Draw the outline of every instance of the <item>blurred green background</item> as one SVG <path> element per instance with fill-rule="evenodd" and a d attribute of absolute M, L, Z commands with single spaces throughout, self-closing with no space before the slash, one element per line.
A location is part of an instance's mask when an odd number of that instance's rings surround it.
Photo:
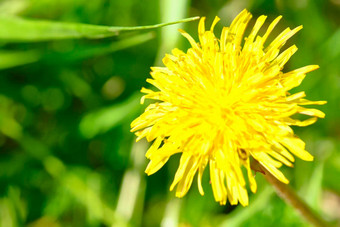
<path fill-rule="evenodd" d="M 270 16 L 264 27 L 279 14 L 284 16 L 273 33 L 277 34 L 288 26 L 292 28 L 302 24 L 304 28 L 285 45 L 296 43 L 299 49 L 285 67 L 287 71 L 310 64 L 319 64 L 321 69 L 308 74 L 304 82 L 295 91 L 305 91 L 310 100 L 327 100 L 328 104 L 319 108 L 326 113 L 326 118 L 307 128 L 295 128 L 296 133 L 306 141 L 307 149 L 316 157 L 314 162 L 296 161 L 295 168 L 281 168 L 291 181 L 291 185 L 307 203 L 328 220 L 334 223 L 340 223 L 340 43 L 340 0 L 271 1 L 267 0 L 230 1 L 220 0 L 126 0 L 122 1 L 116 0 L 0 0 L 0 227 L 17 226 L 182 226 L 309 226 L 295 211 L 279 199 L 259 173 L 256 177 L 259 185 L 258 192 L 250 195 L 250 206 L 245 208 L 238 206 L 221 206 L 214 201 L 206 169 L 204 182 L 205 196 L 200 196 L 195 182 L 186 197 L 178 199 L 168 189 L 178 165 L 178 156 L 173 157 L 158 173 L 148 177 L 143 172 L 147 163 L 144 153 L 149 145 L 144 141 L 134 143 L 135 137 L 130 131 L 130 122 L 142 112 L 145 107 L 139 104 L 140 88 L 147 85 L 145 81 L 149 76 L 150 66 L 161 65 L 161 57 L 175 47 L 186 49 L 190 46 L 176 30 L 181 26 L 197 39 L 197 21 L 174 25 L 152 30 L 110 31 L 105 27 L 80 27 L 70 23 L 79 23 L 110 26 L 137 26 L 158 24 L 195 16 L 207 16 L 208 27 L 216 15 L 222 19 L 215 30 L 218 35 L 222 25 L 229 26 L 230 22 L 242 9 L 247 8 L 256 17 L 263 14 Z M 55 30 L 45 30 L 50 24 L 40 20 L 60 22 Z"/>

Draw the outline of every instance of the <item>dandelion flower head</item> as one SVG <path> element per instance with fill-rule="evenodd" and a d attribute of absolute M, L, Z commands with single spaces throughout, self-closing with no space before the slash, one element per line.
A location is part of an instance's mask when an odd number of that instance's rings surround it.
<path fill-rule="evenodd" d="M 240 203 L 244 206 L 248 205 L 247 181 L 251 191 L 255 194 L 257 187 L 250 165 L 251 159 L 255 159 L 281 182 L 288 183 L 288 180 L 279 169 L 283 164 L 291 167 L 295 156 L 307 161 L 313 160 L 313 156 L 305 150 L 305 143 L 293 133 L 291 126 L 307 126 L 324 117 L 324 113 L 316 109 L 302 107 L 306 105 L 324 105 L 325 101 L 311 101 L 304 99 L 305 92 L 290 94 L 289 90 L 299 85 L 307 73 L 318 68 L 318 65 L 310 65 L 287 72 L 282 72 L 285 64 L 296 51 L 297 47 L 293 45 L 284 50 L 280 51 L 288 39 L 302 28 L 302 25 L 292 30 L 288 28 L 281 32 L 270 44 L 265 45 L 267 38 L 281 18 L 281 16 L 272 21 L 262 36 L 258 34 L 267 17 L 263 15 L 259 17 L 247 37 L 243 39 L 244 32 L 252 16 L 247 10 L 243 10 L 233 21 L 229 27 L 224 27 L 219 38 L 215 36 L 213 30 L 219 18 L 215 18 L 209 31 L 205 29 L 205 17 L 201 18 L 198 27 L 199 42 L 196 42 L 186 31 L 180 30 L 181 34 L 189 41 L 191 46 L 186 53 L 176 48 L 162 59 L 165 67 L 151 67 L 151 78 L 146 80 L 158 90 L 142 89 L 144 95 L 141 102 L 145 99 L 158 100 L 146 108 L 145 112 L 131 123 L 132 131 L 138 136 L 137 141 L 145 137 L 148 141 L 153 143 L 145 154 L 150 161 L 145 172 L 149 175 L 159 170 L 173 154 L 181 153 L 179 166 L 169 190 L 176 188 L 176 197 L 183 197 L 188 191 L 196 174 L 200 194 L 204 194 L 202 183 L 202 177 L 205 167 L 209 168 L 211 186 L 215 200 L 221 204 L 226 204 L 227 200 L 234 205 Z M 310 116 L 307 120 L 299 120 L 292 117 L 297 114 Z M 242 168 L 246 169 L 244 177 Z"/>

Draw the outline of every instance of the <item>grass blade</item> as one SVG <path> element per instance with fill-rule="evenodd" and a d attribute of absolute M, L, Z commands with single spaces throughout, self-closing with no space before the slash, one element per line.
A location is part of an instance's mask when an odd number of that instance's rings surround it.
<path fill-rule="evenodd" d="M 8 42 L 34 42 L 51 40 L 70 39 L 81 39 L 79 38 L 97 39 L 119 35 L 118 34 L 123 31 L 135 31 L 140 30 L 153 29 L 175 24 L 197 20 L 200 17 L 194 17 L 172 22 L 146 26 L 128 27 L 123 27 L 107 26 L 75 23 L 59 22 L 38 20 L 26 19 L 17 17 L 1 15 L 0 18 L 0 25 L 1 29 L 0 34 L 0 40 Z"/>

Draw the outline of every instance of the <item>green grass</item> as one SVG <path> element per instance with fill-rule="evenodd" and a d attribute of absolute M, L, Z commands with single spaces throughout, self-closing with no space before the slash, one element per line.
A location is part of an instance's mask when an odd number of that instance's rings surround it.
<path fill-rule="evenodd" d="M 206 171 L 204 178 L 205 197 L 200 196 L 195 183 L 186 197 L 178 200 L 169 188 L 178 164 L 178 156 L 174 157 L 157 173 L 148 178 L 144 172 L 147 162 L 144 154 L 148 144 L 143 141 L 135 143 L 135 137 L 130 131 L 130 123 L 146 107 L 139 104 L 141 86 L 145 86 L 151 66 L 160 66 L 162 57 L 174 47 L 186 50 L 190 45 L 176 30 L 182 27 L 197 38 L 197 22 L 194 16 L 207 16 L 207 23 L 211 23 L 216 14 L 222 19 L 218 26 L 230 24 L 232 18 L 245 7 L 252 12 L 255 18 L 262 14 L 268 15 L 270 21 L 279 15 L 284 15 L 274 34 L 288 26 L 292 28 L 302 24 L 305 28 L 289 41 L 296 44 L 299 49 L 286 66 L 285 71 L 311 64 L 320 64 L 320 69 L 308 75 L 297 91 L 305 91 L 310 100 L 328 100 L 327 104 L 319 108 L 326 113 L 326 118 L 307 128 L 295 128 L 296 134 L 306 142 L 307 148 L 315 157 L 315 162 L 296 161 L 295 168 L 283 168 L 293 187 L 310 206 L 331 222 L 340 224 L 340 217 L 336 211 L 340 209 L 340 114 L 340 63 L 340 5 L 335 1 L 224 1 L 220 0 L 176 1 L 99 0 L 95 1 L 77 0 L 73 1 L 25 0 L 2 0 L 0 4 L 0 119 L 0 226 L 160 226 L 274 226 L 309 226 L 291 207 L 280 200 L 259 173 L 256 178 L 259 185 L 258 192 L 250 195 L 250 207 L 219 206 L 214 200 Z"/>

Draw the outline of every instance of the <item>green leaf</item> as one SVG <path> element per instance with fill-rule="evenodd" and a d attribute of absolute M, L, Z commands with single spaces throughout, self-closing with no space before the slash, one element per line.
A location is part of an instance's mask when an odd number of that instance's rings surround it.
<path fill-rule="evenodd" d="M 324 160 L 320 162 L 317 162 L 312 174 L 312 176 L 309 181 L 308 190 L 304 195 L 309 205 L 313 207 L 314 209 L 318 209 L 320 206 L 319 202 L 320 203 L 322 192 L 322 185 L 324 169 Z"/>
<path fill-rule="evenodd" d="M 150 40 L 154 38 L 155 36 L 154 32 L 150 32 L 142 34 L 136 35 L 117 41 L 113 42 L 109 45 L 105 44 L 95 45 L 86 45 L 77 47 L 76 51 L 72 50 L 68 52 L 64 53 L 55 53 L 48 56 L 51 60 L 55 59 L 59 59 L 59 62 L 63 63 L 86 59 L 108 54 L 124 49 L 141 44 Z"/>
<path fill-rule="evenodd" d="M 96 135 L 107 131 L 114 127 L 125 120 L 128 116 L 136 111 L 140 108 L 139 102 L 140 98 L 140 93 L 136 93 L 122 103 L 103 108 L 99 110 L 90 113 L 84 116 L 81 121 L 79 126 L 80 132 L 85 138 L 92 138 Z"/>
<path fill-rule="evenodd" d="M 151 29 L 162 27 L 174 24 L 197 20 L 200 17 L 194 17 L 172 22 L 146 26 L 128 27 L 107 26 L 75 23 L 60 22 L 37 20 L 27 19 L 5 15 L 0 15 L 0 39 L 9 42 L 33 42 L 50 40 L 71 39 L 87 38 L 92 39 L 96 39 L 114 36 L 118 35 L 121 31 L 131 31 Z"/>
<path fill-rule="evenodd" d="M 14 67 L 31 63 L 38 61 L 40 58 L 40 53 L 37 51 L 33 50 L 31 51 L 1 51 L 0 54 L 0 69 L 5 69 Z"/>
<path fill-rule="evenodd" d="M 47 61 L 48 60 L 55 62 L 55 58 L 59 61 L 55 63 L 64 64 L 67 62 L 75 61 L 93 57 L 107 54 L 137 45 L 148 41 L 154 38 L 155 36 L 153 32 L 135 35 L 131 37 L 114 42 L 109 45 L 88 45 L 79 47 L 76 51 L 72 50 L 66 53 L 60 53 L 56 52 L 44 54 L 40 50 L 20 51 L 0 51 L 0 70 L 7 69 L 23 65 L 37 62 L 43 60 Z"/>

